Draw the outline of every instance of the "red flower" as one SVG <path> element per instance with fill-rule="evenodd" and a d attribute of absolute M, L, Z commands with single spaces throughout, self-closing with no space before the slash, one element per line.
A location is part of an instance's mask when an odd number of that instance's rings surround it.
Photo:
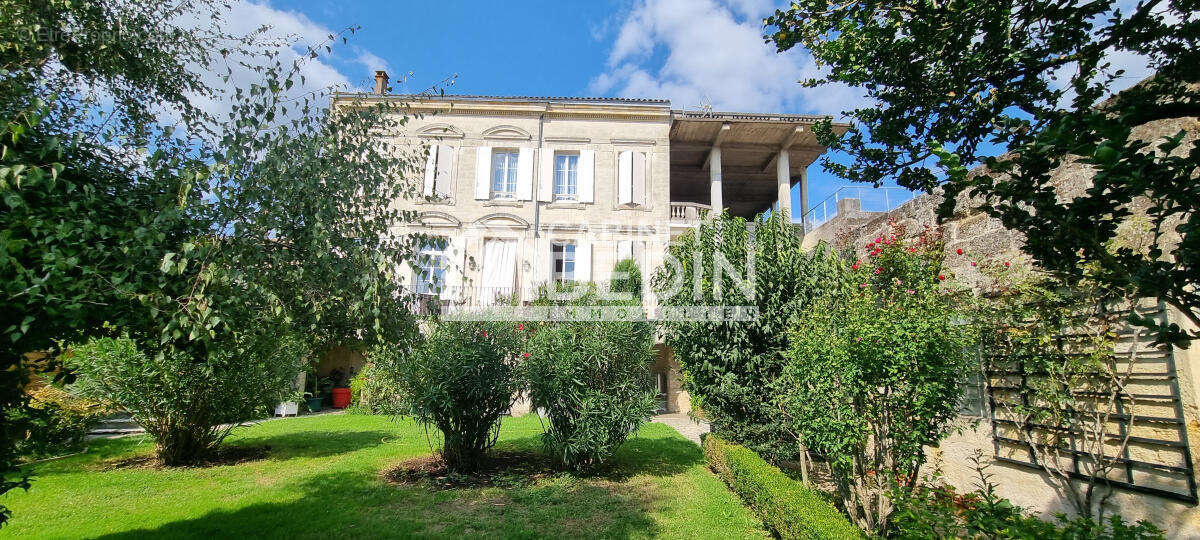
<path fill-rule="evenodd" d="M 883 242 L 883 238 L 881 237 L 875 239 L 875 243 L 881 243 Z"/>
<path fill-rule="evenodd" d="M 524 326 L 522 323 L 518 323 L 517 327 L 515 328 L 519 331 L 520 331 L 524 330 Z"/>
<path fill-rule="evenodd" d="M 977 262 L 973 261 L 971 262 L 971 266 L 977 266 Z"/>
<path fill-rule="evenodd" d="M 524 354 L 524 358 L 528 358 L 532 355 L 528 352 L 525 352 Z"/>
<path fill-rule="evenodd" d="M 945 280 L 945 276 L 941 274 L 940 274 L 937 276 L 939 280 L 943 281 Z"/>
<path fill-rule="evenodd" d="M 956 252 L 958 255 L 962 255 L 964 252 L 962 251 L 964 250 L 960 248 L 956 250 Z"/>
<path fill-rule="evenodd" d="M 488 337 L 488 335 L 487 331 L 482 331 L 481 334 L 484 338 Z"/>
<path fill-rule="evenodd" d="M 874 273 L 876 274 L 880 274 L 882 269 L 877 267 Z"/>
<path fill-rule="evenodd" d="M 1010 267 L 1010 262 L 1007 262 L 1007 260 L 1004 264 L 1005 267 Z"/>

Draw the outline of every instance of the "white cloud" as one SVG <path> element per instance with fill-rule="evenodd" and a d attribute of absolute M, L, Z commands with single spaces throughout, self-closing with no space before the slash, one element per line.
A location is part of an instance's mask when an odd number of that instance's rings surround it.
<path fill-rule="evenodd" d="M 703 100 L 711 102 L 715 110 L 755 112 L 798 112 L 835 114 L 863 103 L 861 92 L 839 85 L 830 85 L 817 89 L 803 88 L 797 81 L 815 76 L 819 71 L 806 52 L 796 49 L 781 54 L 763 40 L 762 18 L 774 12 L 775 4 L 770 0 L 727 0 L 726 4 L 714 0 L 638 0 L 620 24 L 611 48 L 606 71 L 591 80 L 591 92 L 629 97 L 669 98 L 676 108 L 696 108 Z"/>
<path fill-rule="evenodd" d="M 328 28 L 313 21 L 300 12 L 277 9 L 265 1 L 236 0 L 222 18 L 219 29 L 230 35 L 248 35 L 264 27 L 270 27 L 259 35 L 262 52 L 272 52 L 283 66 L 290 67 L 295 61 L 300 63 L 299 73 L 303 76 L 303 83 L 298 77 L 290 93 L 297 96 L 307 93 L 320 94 L 330 90 L 353 91 L 369 90 L 372 69 L 388 69 L 388 63 L 371 52 L 354 45 L 343 45 L 340 37 L 329 41 L 329 36 L 341 30 Z M 261 82 L 261 75 L 242 64 L 263 65 L 264 56 L 230 56 L 228 64 L 232 70 L 228 82 L 222 80 L 223 71 L 205 71 L 204 78 L 208 86 L 227 92 L 237 88 L 247 89 L 250 84 Z M 194 99 L 194 104 L 208 112 L 223 116 L 230 110 L 231 104 L 227 97 L 219 95 L 214 98 Z M 363 67 L 352 76 L 343 73 L 335 64 Z M 308 58 L 308 47 L 319 48 L 317 58 Z M 332 54 L 324 51 L 324 45 L 333 46 Z"/>

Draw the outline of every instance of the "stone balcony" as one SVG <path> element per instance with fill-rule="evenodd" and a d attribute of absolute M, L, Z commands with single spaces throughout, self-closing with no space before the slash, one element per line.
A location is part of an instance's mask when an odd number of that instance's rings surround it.
<path fill-rule="evenodd" d="M 711 208 L 709 205 L 691 202 L 670 202 L 670 226 L 690 227 L 699 224 L 702 219 L 706 217 Z"/>

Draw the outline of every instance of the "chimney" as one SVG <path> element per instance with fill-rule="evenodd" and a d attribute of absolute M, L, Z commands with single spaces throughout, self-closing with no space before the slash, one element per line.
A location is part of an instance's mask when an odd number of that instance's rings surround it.
<path fill-rule="evenodd" d="M 378 95 L 385 95 L 389 90 L 388 84 L 389 80 L 388 74 L 382 70 L 377 70 L 375 73 L 375 78 L 374 93 Z"/>

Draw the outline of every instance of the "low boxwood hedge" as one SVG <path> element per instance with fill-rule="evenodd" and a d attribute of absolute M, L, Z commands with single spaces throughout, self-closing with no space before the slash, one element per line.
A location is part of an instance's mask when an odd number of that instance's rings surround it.
<path fill-rule="evenodd" d="M 779 537 L 786 539 L 851 539 L 864 537 L 860 530 L 819 494 L 790 478 L 751 450 L 709 434 L 704 438 L 703 447 L 707 462 L 712 470 L 726 482 Z"/>

